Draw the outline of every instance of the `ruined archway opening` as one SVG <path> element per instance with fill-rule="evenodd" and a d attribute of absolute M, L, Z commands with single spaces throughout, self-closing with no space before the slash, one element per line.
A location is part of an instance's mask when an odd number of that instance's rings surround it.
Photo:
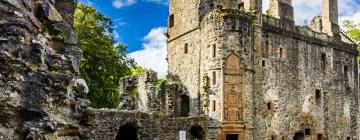
<path fill-rule="evenodd" d="M 304 140 L 305 138 L 305 137 L 304 133 L 300 132 L 296 132 L 298 133 L 295 133 L 293 140 Z"/>
<path fill-rule="evenodd" d="M 138 140 L 138 132 L 137 125 L 132 123 L 127 123 L 123 125 L 119 128 L 116 138 L 114 139 L 116 140 Z"/>
<path fill-rule="evenodd" d="M 202 140 L 204 136 L 202 135 L 204 135 L 204 131 L 202 127 L 197 125 L 198 126 L 193 126 L 190 128 L 190 132 L 191 136 L 199 140 Z"/>
<path fill-rule="evenodd" d="M 189 115 L 190 109 L 190 100 L 189 96 L 188 96 L 184 94 L 185 95 L 181 95 L 181 108 L 180 112 L 181 110 L 180 115 L 182 117 L 187 117 Z"/>

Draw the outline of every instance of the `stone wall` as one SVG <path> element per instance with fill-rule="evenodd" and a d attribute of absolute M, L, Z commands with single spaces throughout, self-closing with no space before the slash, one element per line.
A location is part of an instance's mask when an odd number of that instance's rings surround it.
<path fill-rule="evenodd" d="M 77 80 L 77 75 L 79 71 L 79 64 L 82 53 L 77 44 L 77 40 L 74 32 L 72 28 L 73 17 L 73 13 L 77 3 L 75 0 L 47 1 L 49 0 L 0 0 L 0 94 L 0 139 L 4 140 L 23 139 L 78 139 L 77 132 L 77 128 L 83 111 L 87 104 L 87 101 L 83 99 L 87 91 L 86 83 L 82 80 Z"/>
<path fill-rule="evenodd" d="M 89 109 L 90 114 L 91 114 L 85 123 L 86 124 L 80 132 L 83 138 L 93 140 L 111 140 L 116 138 L 118 134 L 123 134 L 118 130 L 126 124 L 131 124 L 136 130 L 136 135 L 137 139 L 142 140 L 175 140 L 179 139 L 179 131 L 186 131 L 186 136 L 187 140 L 205 140 L 207 132 L 207 117 L 198 116 L 182 118 L 175 118 L 169 117 L 155 113 L 149 114 L 136 111 L 130 111 L 108 110 L 101 110 Z M 124 138 L 124 135 L 119 135 L 118 138 Z M 195 128 L 202 128 L 200 129 L 193 129 Z"/>

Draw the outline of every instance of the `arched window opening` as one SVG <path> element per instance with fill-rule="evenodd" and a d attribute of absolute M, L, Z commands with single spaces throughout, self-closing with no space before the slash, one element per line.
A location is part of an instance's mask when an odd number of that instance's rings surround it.
<path fill-rule="evenodd" d="M 304 133 L 300 132 L 296 132 L 298 133 L 295 133 L 293 140 L 304 140 L 305 136 L 304 137 Z"/>
<path fill-rule="evenodd" d="M 138 134 L 136 124 L 130 123 L 125 123 L 127 124 L 122 125 L 119 129 L 116 137 L 115 140 L 138 140 L 137 134 Z"/>
<path fill-rule="evenodd" d="M 202 127 L 197 125 L 198 126 L 193 126 L 190 128 L 190 132 L 191 136 L 199 140 L 202 140 L 204 136 L 204 131 Z"/>
<path fill-rule="evenodd" d="M 190 100 L 189 96 L 188 96 L 184 94 L 185 95 L 181 95 L 181 111 L 180 116 L 183 117 L 187 117 L 190 111 Z"/>

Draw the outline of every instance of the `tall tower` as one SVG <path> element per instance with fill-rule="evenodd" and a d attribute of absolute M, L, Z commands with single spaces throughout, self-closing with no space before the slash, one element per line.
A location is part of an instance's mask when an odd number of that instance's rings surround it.
<path fill-rule="evenodd" d="M 251 98 L 252 95 L 251 90 L 245 90 L 252 82 L 253 72 L 248 69 L 253 69 L 253 48 L 252 31 L 253 21 L 256 16 L 248 11 L 261 11 L 261 2 L 252 0 L 170 0 L 170 9 L 168 33 L 168 45 L 167 45 L 169 69 L 169 74 L 179 79 L 184 88 L 186 95 L 190 97 L 190 111 L 189 115 L 208 115 L 211 121 L 209 125 L 211 133 L 208 138 L 215 138 L 220 140 L 231 139 L 241 140 L 247 137 L 251 137 L 251 130 L 244 127 L 247 126 L 251 128 L 252 108 L 251 102 L 245 102 L 243 98 Z"/>

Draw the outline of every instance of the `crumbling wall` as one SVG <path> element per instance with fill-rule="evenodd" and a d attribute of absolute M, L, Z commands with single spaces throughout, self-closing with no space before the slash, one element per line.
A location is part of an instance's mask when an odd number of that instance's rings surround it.
<path fill-rule="evenodd" d="M 87 103 L 83 98 L 88 91 L 86 84 L 82 79 L 76 80 L 79 69 L 80 60 L 82 53 L 77 44 L 77 40 L 72 27 L 73 17 L 73 13 L 77 3 L 75 0 L 48 1 L 46 0 L 2 0 L 0 3 L 0 94 L 0 139 L 6 140 L 21 139 L 78 139 L 77 132 L 77 126 Z"/>
<path fill-rule="evenodd" d="M 84 126 L 81 132 L 82 137 L 87 139 L 94 140 L 108 140 L 115 139 L 119 133 L 119 128 L 127 124 L 132 124 L 136 130 L 136 135 L 137 139 L 142 140 L 174 140 L 179 139 L 179 131 L 186 131 L 186 139 L 197 140 L 205 140 L 207 132 L 207 118 L 200 116 L 181 118 L 174 118 L 162 115 L 155 113 L 151 114 L 135 111 L 104 110 L 100 110 L 90 109 L 91 114 L 85 123 L 89 125 Z M 198 131 L 201 136 L 197 137 L 195 132 L 190 130 L 195 127 L 199 127 L 202 128 Z M 121 134 L 119 137 L 121 138 Z"/>

